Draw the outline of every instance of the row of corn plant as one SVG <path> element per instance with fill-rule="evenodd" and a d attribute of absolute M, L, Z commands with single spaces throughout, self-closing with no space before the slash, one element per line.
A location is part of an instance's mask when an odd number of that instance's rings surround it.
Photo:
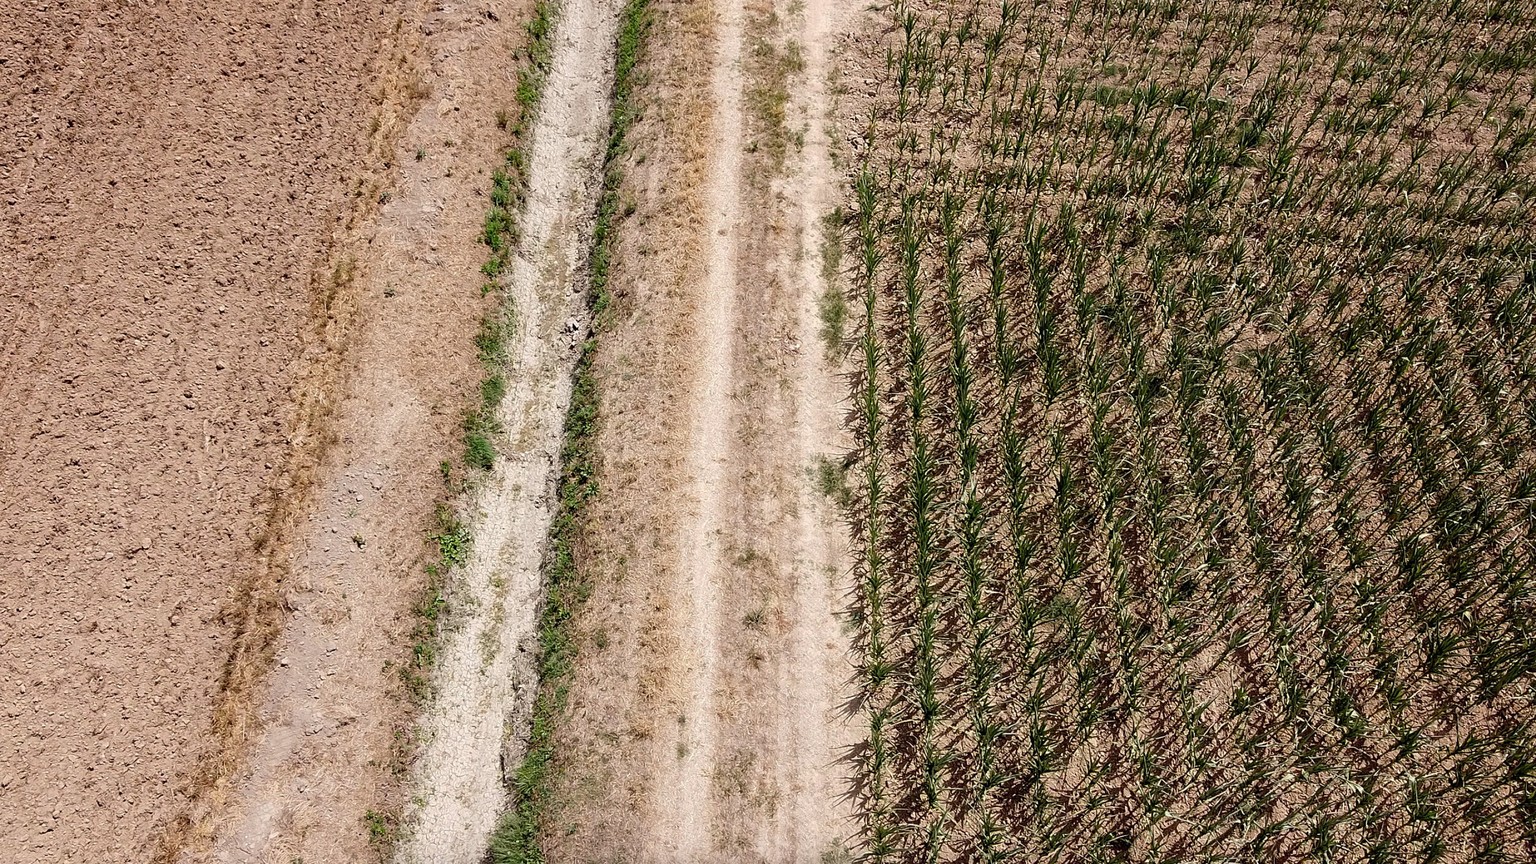
<path fill-rule="evenodd" d="M 1536 486 L 1535 218 L 1536 7 L 1516 0 L 1447 3 L 1178 0 L 932 3 L 894 2 L 887 35 L 866 46 L 883 63 L 852 183 L 864 363 L 859 375 L 862 678 L 871 725 L 863 765 L 867 856 L 878 861 L 1127 860 L 1514 861 L 1536 856 L 1536 792 L 1529 737 L 1536 714 L 1532 499 Z"/>

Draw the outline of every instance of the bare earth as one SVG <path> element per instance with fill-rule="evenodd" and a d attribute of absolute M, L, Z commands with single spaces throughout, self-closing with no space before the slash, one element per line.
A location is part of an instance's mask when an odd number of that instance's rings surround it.
<path fill-rule="evenodd" d="M 629 187 L 637 209 L 623 229 L 618 272 L 619 314 L 603 337 L 599 366 L 605 421 L 600 441 L 601 483 L 585 564 L 597 575 L 565 737 L 561 803 L 545 840 L 555 861 L 836 861 L 853 826 L 840 796 L 847 786 L 839 748 L 850 739 L 838 706 L 848 672 L 846 641 L 835 613 L 844 606 L 841 519 L 811 479 L 818 458 L 838 455 L 841 386 L 818 337 L 820 218 L 835 202 L 827 130 L 826 55 L 835 24 L 830 4 L 722 3 L 657 3 L 642 107 L 646 118 L 635 131 Z M 805 141 L 777 166 L 758 108 L 772 81 L 756 81 L 765 38 L 779 51 L 800 45 L 804 66 L 790 77 L 786 135 L 801 130 Z"/>
<path fill-rule="evenodd" d="M 182 860 L 229 862 L 353 862 L 376 857 L 365 816 L 373 810 L 387 827 L 406 802 L 402 782 L 409 751 L 410 712 L 397 673 L 411 639 L 411 607 L 423 583 L 424 543 L 434 502 L 446 495 L 437 466 L 456 452 L 459 414 L 482 373 L 470 337 L 491 301 L 481 298 L 479 268 L 487 253 L 478 239 L 490 176 L 510 138 L 494 124 L 497 110 L 511 108 L 511 58 L 522 45 L 529 4 L 518 0 L 438 4 L 420 18 L 421 47 L 411 59 L 420 70 L 421 104 L 395 146 L 390 191 L 359 262 L 361 316 L 349 378 L 335 416 L 335 436 L 315 494 L 315 506 L 296 531 L 292 582 L 282 594 L 288 615 L 258 714 L 261 727 L 225 806 L 206 808 L 201 827 L 206 843 L 190 851 Z"/>
<path fill-rule="evenodd" d="M 548 425 L 564 409 L 581 281 L 578 249 L 590 234 L 591 154 L 600 144 L 615 2 L 576 0 L 546 100 L 564 131 L 543 142 L 548 172 L 535 157 L 529 245 L 513 268 L 523 352 L 504 419 L 520 443 L 477 503 L 479 562 L 465 573 L 421 742 L 396 669 L 408 650 L 432 507 L 446 495 L 437 466 L 456 452 L 459 419 L 481 375 L 471 338 L 482 313 L 479 231 L 491 171 L 508 142 L 493 117 L 511 106 L 528 0 L 403 0 L 325 9 L 259 2 L 148 9 L 0 3 L 0 219 L 0 562 L 0 862 L 357 862 L 385 853 L 368 821 L 399 835 L 402 861 L 476 860 L 502 800 L 501 762 L 515 753 L 529 693 L 527 650 L 556 433 Z M 852 826 L 842 749 L 855 737 L 840 712 L 848 671 L 841 517 L 814 481 L 815 465 L 844 451 L 837 359 L 819 340 L 821 218 L 835 205 L 827 55 L 841 24 L 832 0 L 657 2 L 626 193 L 635 210 L 621 228 L 614 320 L 598 353 L 606 425 L 600 442 L 602 485 L 583 562 L 597 577 L 565 737 L 559 808 L 545 844 L 553 861 L 840 861 Z"/>
<path fill-rule="evenodd" d="M 401 3 L 308 6 L 243 0 L 172 5 L 24 4 L 0 2 L 0 307 L 0 644 L 0 861 L 146 861 L 152 856 L 228 740 L 211 725 L 249 588 L 271 569 L 257 542 L 272 539 L 275 493 L 302 495 L 303 466 L 318 442 L 295 439 L 319 411 L 313 398 L 346 326 L 347 280 L 333 280 L 333 259 L 372 204 L 359 195 L 381 166 L 365 161 L 375 142 L 390 132 L 392 94 L 381 91 Z"/>

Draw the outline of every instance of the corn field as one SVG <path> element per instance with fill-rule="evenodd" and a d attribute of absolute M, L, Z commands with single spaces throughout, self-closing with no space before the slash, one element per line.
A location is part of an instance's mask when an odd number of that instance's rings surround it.
<path fill-rule="evenodd" d="M 1525 862 L 1536 860 L 1536 118 L 1536 3 L 1531 0 L 1104 0 L 897 2 L 872 53 L 881 68 L 851 169 L 850 270 L 861 329 L 855 350 L 857 612 L 865 741 L 858 751 L 864 855 L 871 862 Z"/>

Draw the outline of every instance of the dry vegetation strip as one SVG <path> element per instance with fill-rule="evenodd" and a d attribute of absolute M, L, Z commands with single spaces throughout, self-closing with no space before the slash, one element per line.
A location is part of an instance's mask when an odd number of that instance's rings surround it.
<path fill-rule="evenodd" d="M 1536 634 L 1532 618 L 1536 546 L 1536 236 L 1532 229 L 1536 5 L 1528 2 L 1005 2 L 892 5 L 887 36 L 865 47 L 885 59 L 856 172 L 851 254 L 863 324 L 857 422 L 861 435 L 861 678 L 870 732 L 861 756 L 866 850 L 874 861 L 1529 861 L 1536 852 Z"/>

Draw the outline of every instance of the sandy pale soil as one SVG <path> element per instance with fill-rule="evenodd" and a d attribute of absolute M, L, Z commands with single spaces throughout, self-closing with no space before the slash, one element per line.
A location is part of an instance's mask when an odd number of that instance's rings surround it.
<path fill-rule="evenodd" d="M 812 480 L 818 458 L 838 455 L 841 386 L 818 336 L 820 218 L 836 201 L 827 130 L 827 47 L 836 25 L 828 2 L 771 4 L 720 0 L 658 3 L 629 179 L 635 210 L 620 234 L 618 319 L 602 338 L 599 367 L 605 420 L 600 442 L 602 495 L 591 520 L 586 557 L 597 584 L 583 623 L 583 656 L 564 733 L 561 800 L 545 838 L 554 861 L 839 861 L 849 832 L 839 747 L 849 739 L 838 705 L 849 670 L 837 611 L 844 606 L 840 518 Z M 770 129 L 774 92 L 791 94 L 781 128 Z"/>
<path fill-rule="evenodd" d="M 392 124 L 385 108 L 402 94 L 382 92 L 403 3 L 294 4 L 245 0 L 172 4 L 0 3 L 0 379 L 0 814 L 0 861 L 147 861 L 198 790 L 199 760 L 220 750 L 211 719 L 242 617 L 239 600 L 268 567 L 257 542 L 271 538 L 274 492 L 293 492 L 314 442 L 304 438 L 300 402 L 329 363 L 352 287 L 333 259 L 372 206 L 364 192 L 382 167 L 368 155 Z"/>

